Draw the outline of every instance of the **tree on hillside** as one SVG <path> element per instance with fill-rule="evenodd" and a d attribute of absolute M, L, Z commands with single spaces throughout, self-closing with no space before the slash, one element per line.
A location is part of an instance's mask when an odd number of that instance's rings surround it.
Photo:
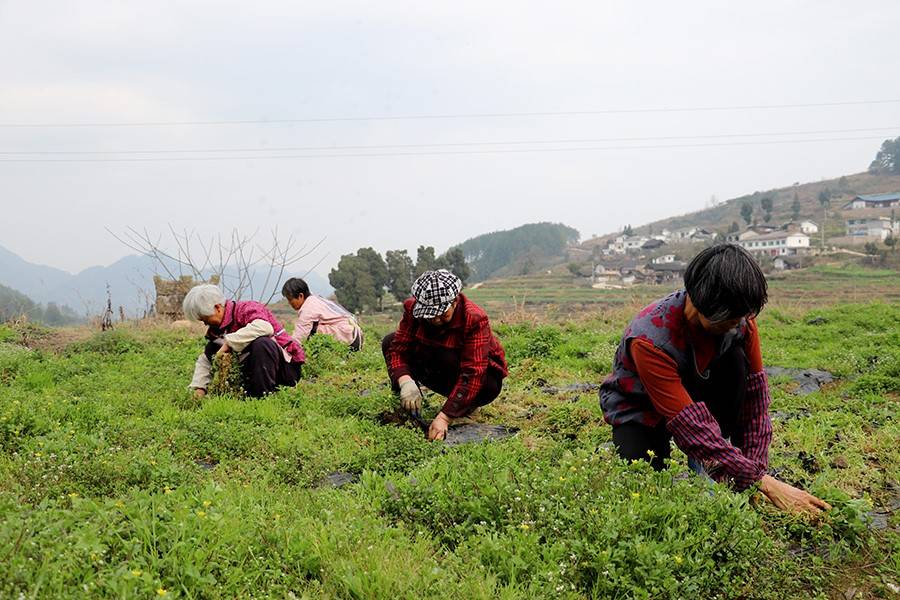
<path fill-rule="evenodd" d="M 357 256 L 365 261 L 369 273 L 372 279 L 373 294 L 377 301 L 377 309 L 382 310 L 383 298 L 388 281 L 388 269 L 383 259 L 380 254 L 370 247 L 360 248 L 357 252 Z"/>
<path fill-rule="evenodd" d="M 423 245 L 418 247 L 417 252 L 417 256 L 415 268 L 415 276 L 417 277 L 426 271 L 433 270 L 436 268 L 437 260 L 435 256 L 435 251 L 434 247 L 430 246 L 427 247 Z"/>
<path fill-rule="evenodd" d="M 728 233 L 735 233 L 740 231 L 740 227 L 738 223 L 735 221 L 733 221 L 729 228 Z"/>
<path fill-rule="evenodd" d="M 890 140 L 885 140 L 868 169 L 870 173 L 875 174 L 900 175 L 900 137 Z"/>
<path fill-rule="evenodd" d="M 746 224 L 748 225 L 751 223 L 753 211 L 752 203 L 746 201 L 741 205 L 740 213 Z"/>
<path fill-rule="evenodd" d="M 825 248 L 825 232 L 827 220 L 827 210 L 831 203 L 831 191 L 827 188 L 826 188 L 818 193 L 818 200 L 823 210 L 823 218 L 821 232 L 821 246 Z"/>
<path fill-rule="evenodd" d="M 402 302 L 409 296 L 414 276 L 415 266 L 411 258 L 406 250 L 391 250 L 386 252 L 385 259 L 388 275 L 388 281 L 387 285 L 388 289 L 395 299 Z"/>
<path fill-rule="evenodd" d="M 771 219 L 773 206 L 774 202 L 772 197 L 765 197 L 761 199 L 761 206 L 764 211 L 764 220 L 767 224 Z"/>
<path fill-rule="evenodd" d="M 329 274 L 329 282 L 335 289 L 335 295 L 339 303 L 352 312 L 359 312 L 366 308 L 375 309 L 379 304 L 379 300 L 375 293 L 375 282 L 369 270 L 369 265 L 365 259 L 353 254 L 348 254 L 342 256 L 336 268 L 332 269 Z"/>
<path fill-rule="evenodd" d="M 798 193 L 794 192 L 793 201 L 791 208 L 792 208 L 792 221 L 797 221 L 799 218 L 801 210 L 801 205 Z"/>
<path fill-rule="evenodd" d="M 873 265 L 875 262 L 875 258 L 878 256 L 879 252 L 878 246 L 873 242 L 867 242 L 864 246 L 864 250 L 865 254 L 869 256 Z"/>
<path fill-rule="evenodd" d="M 623 235 L 626 236 L 631 236 L 633 235 L 633 231 L 632 226 L 628 223 L 623 230 Z"/>
<path fill-rule="evenodd" d="M 471 273 L 470 269 L 466 261 L 464 253 L 460 247 L 453 247 L 436 260 L 436 264 L 437 268 L 441 268 L 449 270 L 462 280 L 463 284 L 467 281 Z"/>
<path fill-rule="evenodd" d="M 59 307 L 55 302 L 48 302 L 42 319 L 47 325 L 58 326 L 65 324 L 66 320 Z"/>

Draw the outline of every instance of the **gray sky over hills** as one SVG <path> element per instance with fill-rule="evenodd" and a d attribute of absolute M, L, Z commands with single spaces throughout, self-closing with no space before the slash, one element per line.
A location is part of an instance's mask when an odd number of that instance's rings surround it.
<path fill-rule="evenodd" d="M 113 261 L 130 252 L 104 230 L 135 226 L 163 233 L 169 224 L 207 234 L 272 227 L 308 240 L 327 239 L 311 263 L 327 254 L 317 271 L 327 273 L 342 254 L 367 244 L 383 250 L 432 244 L 440 250 L 474 235 L 536 221 L 561 221 L 587 236 L 702 208 L 713 194 L 721 200 L 757 190 L 864 170 L 883 139 L 900 135 L 900 101 L 900 94 L 895 43 L 900 4 L 888 1 L 855 4 L 843 2 L 687 3 L 582 2 L 328 3 L 205 1 L 172 3 L 0 1 L 0 204 L 0 243 L 28 260 L 73 271 Z M 780 109 L 642 111 L 646 109 L 748 107 L 804 104 Z M 332 119 L 344 120 L 236 124 L 232 121 Z M 431 115 L 455 118 L 360 119 Z M 86 123 L 130 126 L 60 126 Z M 867 104 L 809 105 L 863 101 Z M 53 127 L 9 127 L 39 123 Z"/>

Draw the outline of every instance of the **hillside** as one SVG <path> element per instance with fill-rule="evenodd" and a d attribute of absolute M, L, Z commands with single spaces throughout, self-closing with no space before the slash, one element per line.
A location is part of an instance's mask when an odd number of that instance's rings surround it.
<path fill-rule="evenodd" d="M 492 232 L 469 239 L 456 247 L 461 249 L 472 272 L 471 282 L 483 281 L 492 277 L 524 274 L 557 262 L 564 255 L 567 246 L 578 241 L 580 232 L 563 224 L 543 222 L 523 225 L 510 230 Z"/>
<path fill-rule="evenodd" d="M 800 220 L 811 220 L 822 225 L 823 211 L 818 199 L 820 192 L 828 190 L 831 194 L 831 204 L 828 210 L 827 236 L 841 235 L 843 231 L 843 219 L 836 218 L 841 206 L 856 195 L 900 191 L 900 177 L 888 175 L 875 175 L 867 173 L 858 173 L 837 178 L 808 183 L 797 183 L 785 187 L 762 191 L 758 191 L 722 202 L 713 207 L 644 224 L 633 228 L 634 233 L 646 235 L 666 229 L 672 230 L 692 226 L 702 227 L 714 232 L 725 233 L 735 221 L 742 229 L 746 224 L 741 215 L 741 206 L 748 201 L 753 207 L 752 217 L 762 223 L 764 212 L 761 206 L 761 199 L 768 197 L 773 199 L 772 223 L 780 224 L 791 220 L 794 195 L 800 200 Z M 620 233 L 612 232 L 583 242 L 582 247 L 587 248 L 599 244 L 604 244 Z"/>

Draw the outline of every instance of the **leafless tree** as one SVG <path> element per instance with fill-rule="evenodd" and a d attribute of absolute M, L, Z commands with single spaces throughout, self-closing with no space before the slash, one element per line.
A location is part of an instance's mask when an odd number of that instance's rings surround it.
<path fill-rule="evenodd" d="M 277 228 L 271 230 L 271 238 L 263 243 L 258 241 L 258 230 L 246 235 L 235 228 L 227 236 L 215 235 L 204 237 L 194 231 L 179 231 L 169 225 L 170 239 L 162 234 L 153 235 L 147 229 L 139 230 L 130 226 L 120 235 L 107 228 L 108 232 L 127 247 L 154 260 L 162 272 L 173 280 L 188 275 L 201 280 L 217 274 L 225 294 L 235 300 L 252 299 L 268 304 L 280 293 L 281 278 L 287 268 L 312 255 L 324 243 L 324 238 L 311 245 L 306 244 L 298 245 L 298 241 L 292 234 L 285 240 L 280 239 Z M 323 260 L 324 256 L 307 270 L 307 274 Z M 265 275 L 263 283 L 258 282 Z"/>

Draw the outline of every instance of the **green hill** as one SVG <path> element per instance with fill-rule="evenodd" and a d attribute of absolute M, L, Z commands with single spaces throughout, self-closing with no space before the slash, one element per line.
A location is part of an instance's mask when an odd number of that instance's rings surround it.
<path fill-rule="evenodd" d="M 467 240 L 458 246 L 464 253 L 466 261 L 472 270 L 471 281 L 475 282 L 498 276 L 526 274 L 538 270 L 546 265 L 556 263 L 565 256 L 566 247 L 579 240 L 579 231 L 562 224 L 543 222 L 523 225 L 514 229 L 483 234 Z"/>

